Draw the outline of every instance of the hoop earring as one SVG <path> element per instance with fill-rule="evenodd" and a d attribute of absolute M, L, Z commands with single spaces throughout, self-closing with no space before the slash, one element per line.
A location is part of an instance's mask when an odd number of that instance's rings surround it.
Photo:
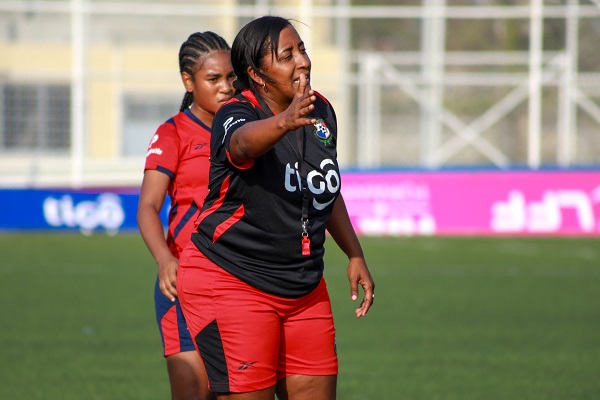
<path fill-rule="evenodd" d="M 266 88 L 266 84 L 267 83 L 263 82 L 262 89 L 266 92 L 264 93 L 268 93 L 268 90 Z"/>

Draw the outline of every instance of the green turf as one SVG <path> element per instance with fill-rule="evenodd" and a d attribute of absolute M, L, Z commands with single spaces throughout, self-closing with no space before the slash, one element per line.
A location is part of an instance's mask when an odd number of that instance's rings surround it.
<path fill-rule="evenodd" d="M 354 304 L 350 301 L 344 257 L 332 243 L 328 246 L 326 274 L 335 314 L 340 370 L 338 393 L 339 400 L 364 399 L 462 399 L 600 399 L 600 242 L 593 238 L 413 238 L 361 238 L 377 285 L 376 304 L 365 320 L 354 318 Z M 88 400 L 97 399 L 168 399 L 169 390 L 153 308 L 153 290 L 155 267 L 140 237 L 132 234 L 113 237 L 60 234 L 2 234 L 0 242 L 0 399 Z"/>

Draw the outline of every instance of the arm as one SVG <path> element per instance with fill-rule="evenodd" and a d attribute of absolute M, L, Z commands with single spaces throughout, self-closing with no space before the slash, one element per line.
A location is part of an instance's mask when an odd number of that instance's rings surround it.
<path fill-rule="evenodd" d="M 289 132 L 306 125 L 310 125 L 315 123 L 317 119 L 305 117 L 315 108 L 313 104 L 316 100 L 316 97 L 308 85 L 305 75 L 301 75 L 296 95 L 291 103 L 284 111 L 264 120 L 260 120 L 247 123 L 232 133 L 229 146 L 229 153 L 232 161 L 237 165 L 241 165 L 252 159 L 256 158 L 268 151 Z"/>
<path fill-rule="evenodd" d="M 374 297 L 375 284 L 366 264 L 363 252 L 357 236 L 351 224 L 345 204 L 342 196 L 340 193 L 334 204 L 331 216 L 327 224 L 327 228 L 332 237 L 339 247 L 349 257 L 349 263 L 347 271 L 351 289 L 351 297 L 354 302 L 358 297 L 358 284 L 362 286 L 365 296 L 359 308 L 356 309 L 356 316 L 359 318 L 366 315 L 373 303 Z"/>
<path fill-rule="evenodd" d="M 147 170 L 144 174 L 138 206 L 137 219 L 139 230 L 147 246 L 158 265 L 158 270 L 159 286 L 162 293 L 174 302 L 177 294 L 175 285 L 178 262 L 177 258 L 173 256 L 166 242 L 164 235 L 164 229 L 159 214 L 164 202 L 170 180 L 169 176 L 161 172 L 154 170 Z"/>

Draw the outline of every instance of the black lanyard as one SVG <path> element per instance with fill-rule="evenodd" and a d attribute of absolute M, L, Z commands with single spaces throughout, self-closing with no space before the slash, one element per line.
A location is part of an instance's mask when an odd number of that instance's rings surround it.
<path fill-rule="evenodd" d="M 307 182 L 307 175 L 305 157 L 305 151 L 306 131 L 307 127 L 305 126 L 302 130 L 301 136 L 297 130 L 296 135 L 299 149 L 300 149 L 301 158 L 299 162 L 299 169 L 301 185 L 302 201 L 302 212 L 301 216 L 302 230 L 302 254 L 306 256 L 310 255 L 310 240 L 308 236 L 308 208 L 310 199 Z"/>
<path fill-rule="evenodd" d="M 296 135 L 298 149 L 298 153 L 300 157 L 299 164 L 299 172 L 300 176 L 302 200 L 301 215 L 302 237 L 301 242 L 302 256 L 310 256 L 310 241 L 308 231 L 308 215 L 310 196 L 307 183 L 307 175 L 305 157 L 307 130 L 308 126 L 302 127 L 301 134 L 299 129 L 295 131 Z M 267 115 L 267 117 L 275 116 L 264 100 L 260 96 L 255 94 L 261 108 Z M 296 153 L 296 150 L 286 135 L 284 138 Z"/>

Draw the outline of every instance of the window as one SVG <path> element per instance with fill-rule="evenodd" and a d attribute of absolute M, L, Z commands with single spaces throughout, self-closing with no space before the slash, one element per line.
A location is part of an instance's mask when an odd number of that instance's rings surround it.
<path fill-rule="evenodd" d="M 14 150 L 18 151 L 27 150 L 60 151 L 70 149 L 70 85 L 50 85 L 38 84 L 34 85 L 16 84 L 7 84 L 0 87 L 0 114 L 2 119 L 0 123 L 0 148 L 4 150 Z"/>

